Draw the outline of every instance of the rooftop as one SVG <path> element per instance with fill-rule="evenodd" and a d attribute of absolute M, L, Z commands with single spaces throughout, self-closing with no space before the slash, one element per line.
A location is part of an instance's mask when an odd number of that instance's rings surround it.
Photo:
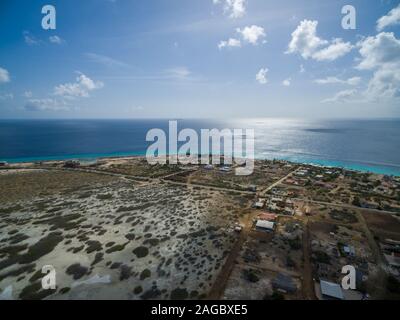
<path fill-rule="evenodd" d="M 322 295 L 328 297 L 337 299 L 344 300 L 344 297 L 341 286 L 337 284 L 322 280 L 320 282 L 321 291 Z"/>

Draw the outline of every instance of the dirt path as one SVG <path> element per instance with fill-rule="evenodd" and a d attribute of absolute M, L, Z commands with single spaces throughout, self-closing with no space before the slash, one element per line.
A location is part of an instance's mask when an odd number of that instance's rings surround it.
<path fill-rule="evenodd" d="M 316 300 L 314 289 L 314 284 L 312 274 L 312 268 L 310 260 L 311 256 L 310 243 L 310 238 L 308 220 L 307 218 L 305 221 L 303 237 L 303 257 L 304 257 L 303 276 L 302 282 L 303 298 L 306 300 Z"/>
<path fill-rule="evenodd" d="M 301 201 L 305 203 L 311 203 L 328 206 L 340 207 L 348 209 L 359 210 L 367 211 L 371 212 L 380 213 L 392 214 L 392 215 L 397 213 L 395 212 L 387 211 L 383 210 L 367 208 L 363 208 L 348 204 L 342 203 L 332 203 L 320 201 L 313 200 L 305 198 L 292 198 L 293 201 Z"/>
<path fill-rule="evenodd" d="M 261 197 L 265 197 L 265 196 L 269 191 L 275 187 L 280 184 L 288 178 L 292 176 L 299 168 L 297 166 L 297 168 L 288 174 L 284 177 L 277 181 L 272 184 L 265 189 L 260 192 L 258 196 Z"/>
<path fill-rule="evenodd" d="M 227 258 L 208 295 L 207 299 L 212 300 L 218 300 L 222 298 L 228 281 L 233 269 L 235 265 L 235 262 L 250 231 L 252 226 L 252 219 L 255 213 L 248 213 L 243 222 L 244 226 L 240 235 L 229 254 Z"/>
<path fill-rule="evenodd" d="M 185 182 L 180 182 L 168 180 L 161 180 L 163 181 L 170 184 L 186 186 L 191 187 L 203 188 L 204 189 L 219 191 L 232 192 L 238 193 L 245 194 L 255 195 L 255 193 L 251 191 L 244 191 L 233 189 L 218 187 L 211 186 L 198 184 L 191 183 Z"/>
<path fill-rule="evenodd" d="M 386 265 L 380 252 L 379 247 L 375 240 L 373 235 L 369 229 L 364 217 L 360 212 L 357 212 L 357 216 L 362 226 L 364 233 L 367 237 L 368 243 L 372 251 L 374 258 L 379 269 L 379 276 L 375 278 L 374 287 L 375 285 L 376 290 L 375 294 L 377 299 L 382 299 L 386 296 L 387 288 L 386 290 L 387 284 L 387 274 L 385 270 Z"/>

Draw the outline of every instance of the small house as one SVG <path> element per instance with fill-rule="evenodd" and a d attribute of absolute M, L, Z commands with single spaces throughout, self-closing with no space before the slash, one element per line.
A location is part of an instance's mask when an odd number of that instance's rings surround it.
<path fill-rule="evenodd" d="M 345 300 L 341 286 L 338 284 L 322 280 L 320 282 L 320 286 L 322 297 L 325 300 Z"/>
<path fill-rule="evenodd" d="M 258 220 L 256 224 L 256 229 L 260 231 L 263 231 L 270 232 L 274 231 L 275 225 L 275 223 L 270 221 L 262 220 Z"/>
<path fill-rule="evenodd" d="M 281 291 L 285 293 L 293 293 L 297 291 L 297 287 L 292 278 L 289 276 L 279 273 L 277 277 L 272 281 L 272 285 L 274 289 Z"/>

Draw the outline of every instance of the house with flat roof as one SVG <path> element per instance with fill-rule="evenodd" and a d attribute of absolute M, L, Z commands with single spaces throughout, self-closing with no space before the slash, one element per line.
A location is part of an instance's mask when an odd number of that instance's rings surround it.
<path fill-rule="evenodd" d="M 390 266 L 396 268 L 400 268 L 400 256 L 394 252 L 393 251 L 390 255 L 388 254 L 384 254 L 384 256 L 386 260 Z"/>
<path fill-rule="evenodd" d="M 338 284 L 322 280 L 320 282 L 320 286 L 322 297 L 325 300 L 343 300 L 345 299 L 341 286 Z"/>
<path fill-rule="evenodd" d="M 343 250 L 346 255 L 353 257 L 356 255 L 355 250 L 356 249 L 352 246 L 345 245 L 344 247 L 343 245 Z"/>
<path fill-rule="evenodd" d="M 266 213 L 262 213 L 258 215 L 258 219 L 261 220 L 271 221 L 275 221 L 277 217 L 275 214 L 271 213 L 264 212 Z"/>
<path fill-rule="evenodd" d="M 272 280 L 272 285 L 275 290 L 284 291 L 282 292 L 289 293 L 293 293 L 297 291 L 297 287 L 292 278 L 289 276 L 279 273 L 277 277 L 276 278 Z"/>
<path fill-rule="evenodd" d="M 274 231 L 275 225 L 275 223 L 270 221 L 262 220 L 258 220 L 256 224 L 256 229 L 260 231 L 265 231 L 270 232 Z"/>

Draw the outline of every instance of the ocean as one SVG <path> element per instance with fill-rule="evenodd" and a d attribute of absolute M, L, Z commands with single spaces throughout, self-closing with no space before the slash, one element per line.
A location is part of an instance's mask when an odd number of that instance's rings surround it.
<path fill-rule="evenodd" d="M 262 159 L 278 159 L 329 166 L 334 166 L 357 170 L 400 176 L 400 119 L 354 120 L 313 120 L 260 118 L 258 119 L 224 120 L 178 120 L 178 129 L 192 128 L 198 132 L 202 129 L 244 129 L 249 128 L 255 130 L 255 157 Z M 159 128 L 168 132 L 168 120 L 0 120 L 0 160 L 12 163 L 46 160 L 87 159 L 95 159 L 101 157 L 144 155 L 151 142 L 146 142 L 146 133 L 153 128 Z"/>

